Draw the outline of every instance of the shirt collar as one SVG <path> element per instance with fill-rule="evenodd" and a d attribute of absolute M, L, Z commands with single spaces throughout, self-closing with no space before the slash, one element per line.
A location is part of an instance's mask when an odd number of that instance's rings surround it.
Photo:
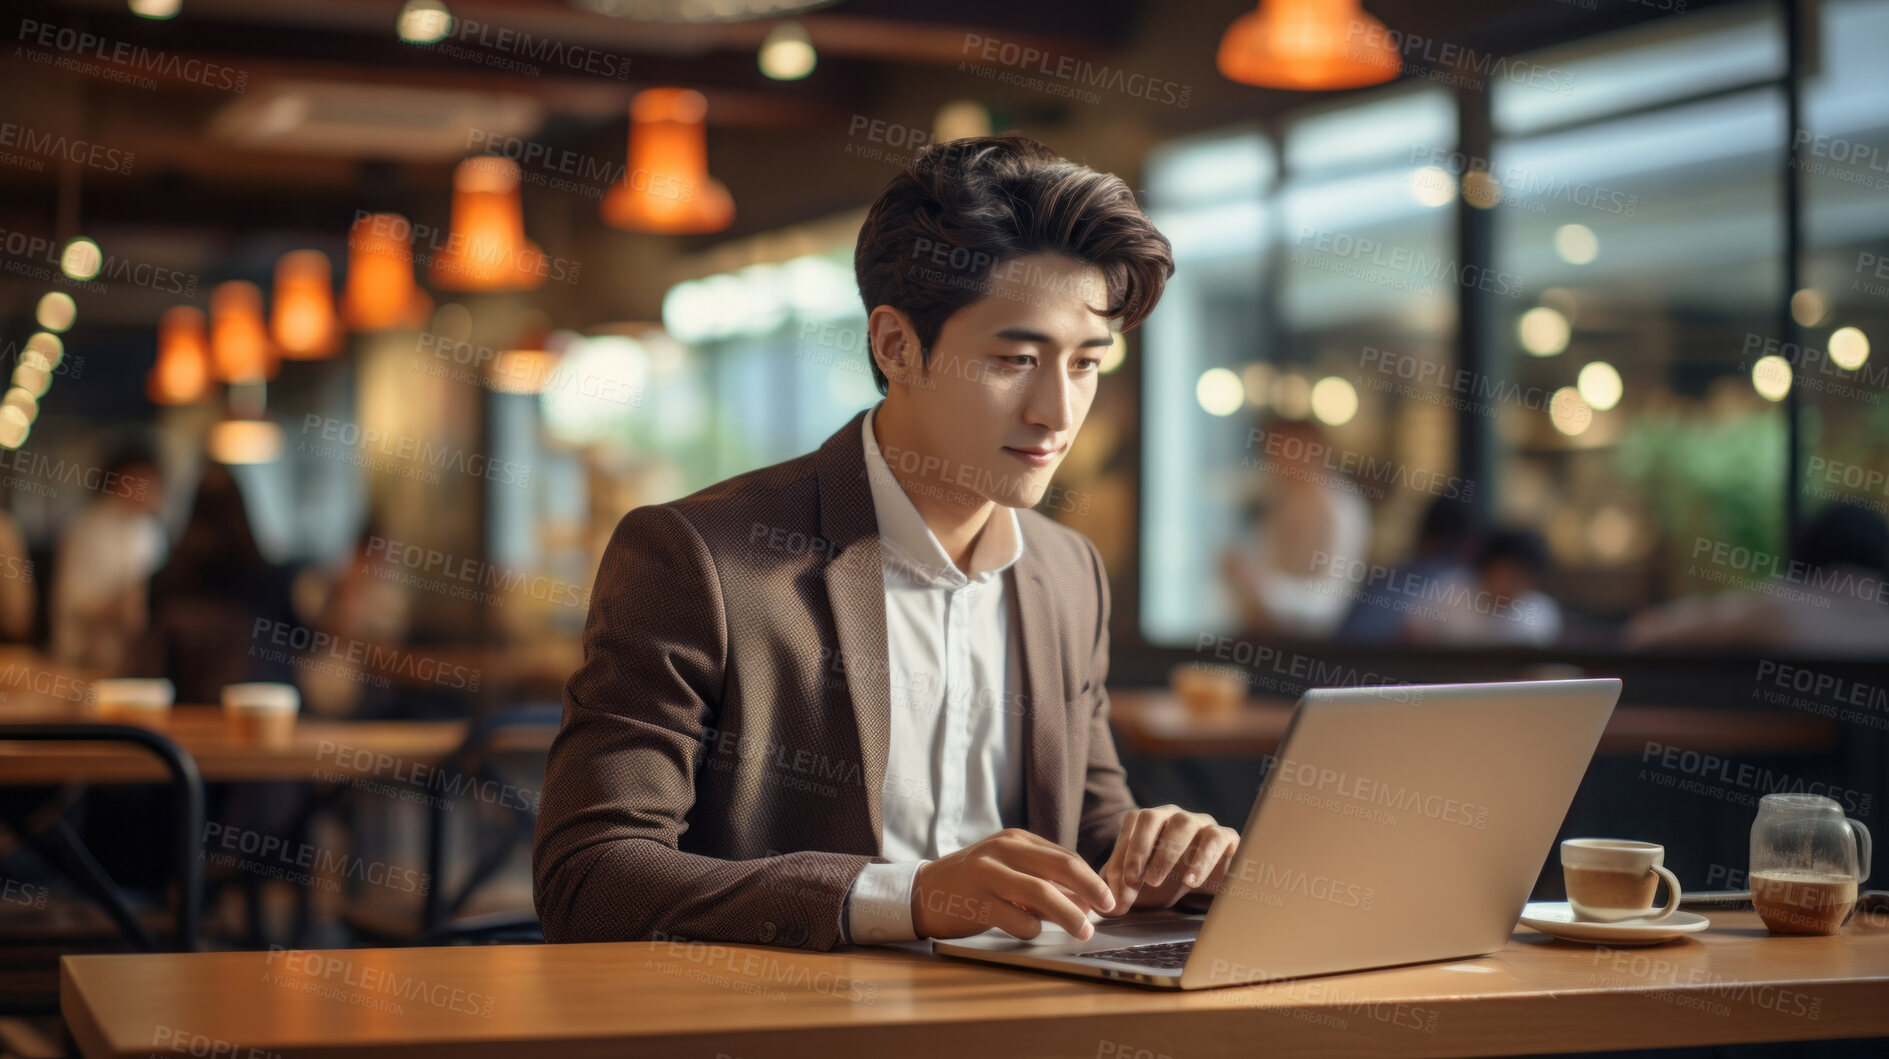
<path fill-rule="evenodd" d="M 922 584 L 951 587 L 990 581 L 1021 558 L 1024 548 L 1016 509 L 998 504 L 973 547 L 968 574 L 957 568 L 893 474 L 874 437 L 873 424 L 877 404 L 863 418 L 862 430 L 866 469 L 883 547 L 912 580 Z"/>

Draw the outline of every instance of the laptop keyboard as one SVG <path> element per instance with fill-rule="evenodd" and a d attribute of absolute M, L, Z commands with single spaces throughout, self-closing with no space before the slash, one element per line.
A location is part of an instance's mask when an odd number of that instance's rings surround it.
<path fill-rule="evenodd" d="M 1183 968 L 1194 946 L 1194 939 L 1182 941 L 1159 943 L 1081 952 L 1079 956 L 1127 963 L 1164 970 L 1179 970 Z"/>

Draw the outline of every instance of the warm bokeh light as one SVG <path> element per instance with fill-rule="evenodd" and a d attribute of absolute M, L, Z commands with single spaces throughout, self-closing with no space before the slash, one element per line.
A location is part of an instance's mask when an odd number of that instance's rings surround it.
<path fill-rule="evenodd" d="M 1805 288 L 1794 293 L 1790 303 L 1792 317 L 1799 324 L 1806 327 L 1815 326 L 1823 320 L 1828 310 L 1826 302 L 1821 293 L 1812 288 Z"/>
<path fill-rule="evenodd" d="M 51 384 L 51 371 L 46 367 L 23 359 L 15 367 L 12 376 L 12 384 L 26 391 L 36 398 L 43 397 Z"/>
<path fill-rule="evenodd" d="M 0 420 L 0 448 L 11 449 L 17 449 L 23 444 L 30 432 L 29 428 L 12 420 Z"/>
<path fill-rule="evenodd" d="M 520 173 L 516 162 L 499 155 L 479 155 L 462 160 L 455 170 L 450 235 L 446 248 L 435 256 L 428 274 L 436 287 L 459 291 L 527 290 L 542 286 L 546 271 L 543 252 L 525 236 L 520 188 Z"/>
<path fill-rule="evenodd" d="M 1111 374 L 1118 370 L 1125 362 L 1126 356 L 1126 344 L 1125 335 L 1120 332 L 1115 332 L 1112 337 L 1112 341 L 1109 348 L 1103 355 L 1097 369 L 1100 374 Z"/>
<path fill-rule="evenodd" d="M 1359 0 L 1262 0 L 1258 7 L 1235 20 L 1223 36 L 1215 61 L 1221 74 L 1234 82 L 1262 87 L 1295 90 L 1336 90 L 1382 83 L 1394 79 L 1403 68 L 1399 51 L 1381 21 L 1360 9 Z"/>
<path fill-rule="evenodd" d="M 62 251 L 60 262 L 61 271 L 66 277 L 78 281 L 88 281 L 96 277 L 102 269 L 103 261 L 102 250 L 95 241 L 81 236 L 70 240 Z"/>
<path fill-rule="evenodd" d="M 412 224 L 399 214 L 379 213 L 359 218 L 350 229 L 346 280 L 343 295 L 343 314 L 348 327 L 362 332 L 397 328 L 421 328 L 432 310 L 431 298 L 419 288 L 413 272 Z"/>
<path fill-rule="evenodd" d="M 211 363 L 205 318 L 202 311 L 190 306 L 177 306 L 167 310 L 160 319 L 157 360 L 147 378 L 147 394 L 154 403 L 162 405 L 186 405 L 205 400 L 210 394 L 212 386 Z"/>
<path fill-rule="evenodd" d="M 773 27 L 764 40 L 758 54 L 759 69 L 769 78 L 782 81 L 798 80 L 807 77 L 816 66 L 817 56 L 806 30 L 797 22 L 785 22 Z"/>
<path fill-rule="evenodd" d="M 1413 171 L 1409 180 L 1413 196 L 1418 203 L 1427 207 L 1442 207 L 1454 200 L 1457 190 L 1456 180 L 1445 170 L 1435 166 L 1425 166 Z"/>
<path fill-rule="evenodd" d="M 1253 361 L 1241 368 L 1241 376 L 1248 402 L 1255 407 L 1263 408 L 1269 403 L 1273 377 L 1273 370 L 1270 365 L 1262 361 Z"/>
<path fill-rule="evenodd" d="M 1605 361 L 1594 361 L 1584 366 L 1577 376 L 1577 391 L 1583 400 L 1596 411 L 1606 411 L 1615 407 L 1622 398 L 1624 390 L 1621 377 L 1616 369 Z"/>
<path fill-rule="evenodd" d="M 36 332 L 28 338 L 20 354 L 20 362 L 29 362 L 42 363 L 50 370 L 57 367 L 64 355 L 64 344 L 58 336 L 48 332 Z"/>
<path fill-rule="evenodd" d="M 1575 265 L 1589 264 L 1597 258 L 1599 250 L 1597 236 L 1592 229 L 1584 225 L 1571 223 L 1559 226 L 1554 232 L 1553 242 L 1556 253 L 1562 260 Z"/>
<path fill-rule="evenodd" d="M 180 12 L 181 0 L 128 0 L 129 11 L 140 17 L 158 20 L 172 18 Z"/>
<path fill-rule="evenodd" d="M 1590 425 L 1593 418 L 1593 410 L 1573 387 L 1563 387 L 1555 392 L 1550 401 L 1549 412 L 1551 422 L 1557 431 L 1569 437 L 1581 435 Z"/>
<path fill-rule="evenodd" d="M 1356 390 L 1350 382 L 1340 377 L 1330 376 L 1321 379 L 1311 388 L 1310 401 L 1312 413 L 1322 423 L 1333 427 L 1345 425 L 1355 416 L 1359 406 L 1359 400 Z"/>
<path fill-rule="evenodd" d="M 270 334 L 284 357 L 290 359 L 317 359 L 331 355 L 340 348 L 342 337 L 340 323 L 336 315 L 332 285 L 332 268 L 327 256 L 318 250 L 297 250 L 284 254 L 276 264 Z"/>
<path fill-rule="evenodd" d="M 1858 327 L 1847 326 L 1833 331 L 1828 341 L 1828 352 L 1832 361 L 1842 368 L 1853 371 L 1862 367 L 1869 357 L 1870 347 L 1867 337 Z"/>
<path fill-rule="evenodd" d="M 558 357 L 549 351 L 538 349 L 501 350 L 492 361 L 487 374 L 487 385 L 497 392 L 522 395 L 542 393 L 546 381 L 558 366 Z"/>
<path fill-rule="evenodd" d="M 30 425 L 38 414 L 38 400 L 29 392 L 16 386 L 7 390 L 4 397 L 0 397 L 0 408 L 16 409 L 16 416 L 25 425 Z"/>
<path fill-rule="evenodd" d="M 273 422 L 264 420 L 229 419 L 217 422 L 211 429 L 207 445 L 210 457 L 218 462 L 228 465 L 247 465 L 273 462 L 279 458 L 283 445 L 281 429 Z"/>
<path fill-rule="evenodd" d="M 396 32 L 402 41 L 415 44 L 431 44 L 442 40 L 452 32 L 454 20 L 444 3 L 439 0 L 408 0 L 397 15 Z"/>
<path fill-rule="evenodd" d="M 628 230 L 661 234 L 687 234 L 720 231 L 733 223 L 734 203 L 724 184 L 708 175 L 706 151 L 706 99 L 699 91 L 677 88 L 652 88 L 639 93 L 632 102 L 627 164 L 622 180 L 612 187 L 601 204 L 601 217 L 607 224 Z"/>
<path fill-rule="evenodd" d="M 949 102 L 940 107 L 934 118 L 933 135 L 936 142 L 947 142 L 957 139 L 989 135 L 993 132 L 992 120 L 989 108 L 977 101 L 960 99 Z"/>
<path fill-rule="evenodd" d="M 234 383 L 263 381 L 276 375 L 276 353 L 270 345 L 263 319 L 263 297 L 259 287 L 247 281 L 227 281 L 212 289 L 210 304 L 210 337 L 213 372 L 218 381 Z"/>
<path fill-rule="evenodd" d="M 1241 378 L 1229 369 L 1217 367 L 1206 370 L 1197 381 L 1196 396 L 1201 407 L 1209 414 L 1222 417 L 1230 415 L 1239 410 L 1246 398 Z"/>
<path fill-rule="evenodd" d="M 1542 306 L 1528 310 L 1519 318 L 1517 333 L 1521 345 L 1531 355 L 1545 357 L 1557 355 L 1567 348 L 1571 338 L 1571 329 L 1568 319 L 1560 312 L 1550 307 Z"/>
<path fill-rule="evenodd" d="M 1751 376 L 1753 388 L 1761 397 L 1774 402 L 1782 401 L 1790 391 L 1792 384 L 1792 367 L 1786 359 L 1777 355 L 1768 355 L 1761 358 L 1752 365 Z"/>
<path fill-rule="evenodd" d="M 1311 384 L 1304 376 L 1295 372 L 1288 372 L 1279 375 L 1274 379 L 1271 391 L 1271 404 L 1278 415 L 1289 420 L 1304 420 L 1311 412 Z"/>
<path fill-rule="evenodd" d="M 39 301 L 35 311 L 35 318 L 39 326 L 51 332 L 66 332 L 76 320 L 76 303 L 70 295 L 60 291 L 46 293 Z"/>
<path fill-rule="evenodd" d="M 1485 170 L 1475 169 L 1464 174 L 1461 181 L 1461 187 L 1464 200 L 1471 206 L 1483 209 L 1492 209 L 1501 202 L 1503 191 L 1501 183 Z"/>
<path fill-rule="evenodd" d="M 1595 512 L 1587 527 L 1587 541 L 1596 556 L 1607 562 L 1618 562 L 1630 558 L 1638 548 L 1641 535 L 1635 520 L 1631 514 L 1619 506 L 1610 504 Z"/>

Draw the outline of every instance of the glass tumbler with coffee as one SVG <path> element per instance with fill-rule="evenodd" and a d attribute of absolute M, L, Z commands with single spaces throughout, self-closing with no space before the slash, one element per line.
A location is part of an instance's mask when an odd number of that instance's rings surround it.
<path fill-rule="evenodd" d="M 1833 799 L 1819 795 L 1782 793 L 1763 796 L 1751 833 L 1749 876 L 1753 905 L 1772 934 L 1837 934 L 1856 904 L 1860 884 L 1868 878 L 1871 847 L 1869 832 L 1861 822 L 1845 817 L 1842 807 Z"/>

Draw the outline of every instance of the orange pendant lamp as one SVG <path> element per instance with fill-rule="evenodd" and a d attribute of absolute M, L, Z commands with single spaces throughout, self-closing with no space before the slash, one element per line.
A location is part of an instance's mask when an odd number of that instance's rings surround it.
<path fill-rule="evenodd" d="M 1262 87 L 1297 90 L 1337 90 L 1382 83 L 1396 78 L 1402 66 L 1399 50 L 1381 21 L 1362 11 L 1359 0 L 1262 0 L 1257 9 L 1238 18 L 1224 34 L 1217 56 L 1218 70 L 1229 80 Z"/>
<path fill-rule="evenodd" d="M 450 235 L 446 249 L 435 257 L 429 274 L 436 287 L 461 291 L 533 290 L 544 282 L 544 255 L 537 245 L 525 239 L 519 186 L 520 176 L 516 163 L 500 155 L 481 155 L 462 160 L 455 170 Z"/>
<path fill-rule="evenodd" d="M 147 392 L 153 403 L 164 405 L 186 405 L 196 403 L 208 398 L 211 387 L 211 360 L 204 313 L 192 306 L 176 306 L 166 311 L 160 319 L 158 358 L 147 378 Z"/>
<path fill-rule="evenodd" d="M 340 348 L 342 335 L 334 304 L 331 265 L 326 255 L 316 250 L 296 250 L 282 256 L 276 264 L 271 326 L 272 337 L 285 359 L 310 360 L 331 356 Z"/>
<path fill-rule="evenodd" d="M 212 290 L 210 304 L 210 343 L 214 376 L 221 382 L 242 384 L 259 382 L 275 376 L 277 369 L 276 352 L 271 346 L 264 323 L 262 291 L 255 284 L 245 281 L 227 281 Z"/>
<path fill-rule="evenodd" d="M 733 222 L 734 204 L 726 186 L 708 175 L 706 159 L 705 98 L 699 91 L 676 88 L 655 88 L 642 91 L 633 100 L 626 172 L 601 202 L 601 218 L 612 226 L 633 231 L 663 234 L 705 233 L 723 230 Z"/>
<path fill-rule="evenodd" d="M 346 282 L 343 295 L 343 314 L 348 327 L 357 331 L 374 331 L 398 328 L 417 329 L 423 325 L 432 312 L 432 299 L 420 289 L 414 277 L 411 242 L 413 227 L 405 217 L 388 212 L 359 217 L 350 229 Z"/>

